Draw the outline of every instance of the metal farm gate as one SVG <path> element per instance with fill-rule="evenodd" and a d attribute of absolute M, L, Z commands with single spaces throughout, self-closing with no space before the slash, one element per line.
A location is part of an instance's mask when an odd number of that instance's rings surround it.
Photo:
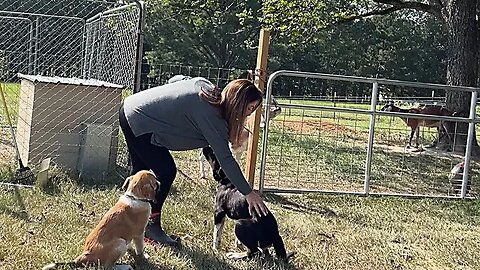
<path fill-rule="evenodd" d="M 263 136 L 260 170 L 259 190 L 267 192 L 320 192 L 369 195 L 368 194 L 459 198 L 479 196 L 479 164 L 471 158 L 471 152 L 475 126 L 479 121 L 476 115 L 477 88 L 452 86 L 381 79 L 290 71 L 277 71 L 269 77 L 267 85 L 267 108 L 273 93 L 283 112 L 273 120 L 267 121 Z M 384 100 L 376 100 L 380 92 L 387 87 L 397 87 L 435 89 L 447 89 L 453 91 L 472 91 L 472 105 L 468 118 L 385 112 L 380 110 L 380 106 L 385 104 Z M 468 123 L 468 138 L 465 152 L 457 152 L 433 150 L 426 147 L 410 148 L 404 147 L 410 131 L 401 118 L 439 120 L 448 123 Z M 306 96 L 301 100 L 279 96 L 275 91 L 287 85 L 300 88 L 308 83 L 319 88 L 326 87 L 341 89 L 355 85 L 371 93 L 367 99 L 371 104 L 347 103 L 332 99 L 332 101 L 315 101 Z M 450 178 L 452 167 L 465 160 L 465 174 Z M 425 128 L 420 130 L 423 138 L 434 138 L 436 131 Z M 457 147 L 453 140 L 453 148 Z"/>
<path fill-rule="evenodd" d="M 128 4 L 122 4 L 118 1 L 70 1 L 64 0 L 42 1 L 18 0 L 0 0 L 0 82 L 5 94 L 23 161 L 35 167 L 45 158 L 51 158 L 52 164 L 61 166 L 74 174 L 88 173 L 95 171 L 95 177 L 105 177 L 111 173 L 125 168 L 127 164 L 126 152 L 121 134 L 118 130 L 118 108 L 124 96 L 139 89 L 144 13 L 143 1 L 132 1 Z M 3 108 L 0 111 L 0 173 L 7 173 L 17 166 L 14 148 Z"/>

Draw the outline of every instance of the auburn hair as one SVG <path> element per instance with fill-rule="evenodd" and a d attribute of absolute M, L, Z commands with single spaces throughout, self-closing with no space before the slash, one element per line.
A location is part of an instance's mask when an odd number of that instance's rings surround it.
<path fill-rule="evenodd" d="M 222 92 L 222 96 L 220 104 L 223 110 L 223 116 L 227 122 L 229 131 L 229 141 L 233 144 L 240 144 L 241 136 L 245 123 L 247 105 L 252 102 L 257 101 L 257 108 L 261 103 L 263 94 L 252 82 L 246 79 L 238 79 L 232 81 L 228 84 L 226 86 Z"/>
<path fill-rule="evenodd" d="M 246 113 L 247 105 L 252 102 L 257 101 L 257 107 L 262 103 L 263 93 L 250 81 L 246 79 L 236 79 L 227 84 L 221 93 L 217 91 L 218 99 L 214 98 L 212 99 L 210 95 L 206 95 L 206 93 L 200 92 L 201 97 L 213 105 L 218 106 L 221 110 L 223 118 L 226 120 L 228 126 L 229 138 L 230 143 L 234 144 L 240 144 L 241 136 L 243 130 L 246 118 Z"/>

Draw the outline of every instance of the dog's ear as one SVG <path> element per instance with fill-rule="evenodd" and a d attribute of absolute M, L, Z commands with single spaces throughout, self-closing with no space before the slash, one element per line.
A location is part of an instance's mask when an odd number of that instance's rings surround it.
<path fill-rule="evenodd" d="M 159 187 L 159 183 L 152 175 L 152 179 L 151 179 L 142 185 L 141 190 L 143 196 L 147 199 L 151 201 L 156 202 L 156 194 Z"/>
<path fill-rule="evenodd" d="M 133 175 L 128 177 L 127 177 L 124 182 L 122 186 L 122 188 L 125 192 L 126 191 L 129 185 L 130 181 L 131 180 L 132 180 L 134 176 Z"/>

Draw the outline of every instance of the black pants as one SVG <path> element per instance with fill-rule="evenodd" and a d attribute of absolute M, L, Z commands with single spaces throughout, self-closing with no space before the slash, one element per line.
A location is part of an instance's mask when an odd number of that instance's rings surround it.
<path fill-rule="evenodd" d="M 160 183 L 160 187 L 156 195 L 156 199 L 157 203 L 152 203 L 152 213 L 160 213 L 167 196 L 177 173 L 176 165 L 171 154 L 167 148 L 151 144 L 151 133 L 135 137 L 126 119 L 122 105 L 119 112 L 119 123 L 124 135 L 129 153 L 131 158 L 132 166 L 131 175 L 132 175 L 141 170 L 152 170 Z"/>

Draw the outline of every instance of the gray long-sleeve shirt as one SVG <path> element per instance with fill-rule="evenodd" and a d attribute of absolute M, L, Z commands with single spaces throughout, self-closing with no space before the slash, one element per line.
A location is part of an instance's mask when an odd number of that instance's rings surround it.
<path fill-rule="evenodd" d="M 124 110 L 126 118 L 135 136 L 152 133 L 152 143 L 174 151 L 200 148 L 210 145 L 219 161 L 222 168 L 231 181 L 243 195 L 250 193 L 252 189 L 247 182 L 238 164 L 233 157 L 228 142 L 228 129 L 226 120 L 222 118 L 219 108 L 214 107 L 199 97 L 199 90 L 194 87 L 194 83 L 201 78 L 195 78 L 188 80 L 184 80 L 145 90 L 127 97 L 124 101 Z"/>

